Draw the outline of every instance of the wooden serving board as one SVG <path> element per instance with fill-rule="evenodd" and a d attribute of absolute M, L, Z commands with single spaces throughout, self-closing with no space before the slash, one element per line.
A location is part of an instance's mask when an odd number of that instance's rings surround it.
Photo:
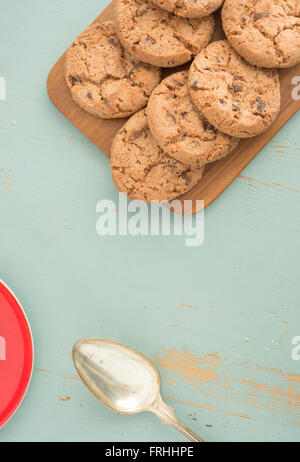
<path fill-rule="evenodd" d="M 292 92 L 294 88 L 292 81 L 295 76 L 300 76 L 300 64 L 292 68 L 279 71 L 280 75 L 282 102 L 279 116 L 270 128 L 264 133 L 256 137 L 242 140 L 239 145 L 230 155 L 223 159 L 207 165 L 202 180 L 190 191 L 179 198 L 183 200 L 193 200 L 192 214 L 200 210 L 197 206 L 196 200 L 203 200 L 205 208 L 214 201 L 230 184 L 278 131 L 297 111 L 300 107 L 300 100 L 296 101 L 292 99 Z M 65 53 L 53 67 L 48 76 L 47 88 L 50 99 L 60 112 L 105 154 L 109 157 L 112 142 L 115 135 L 127 119 L 118 119 L 104 120 L 89 114 L 80 108 L 72 99 L 64 77 L 64 69 Z M 114 0 L 96 19 L 93 23 L 113 19 Z M 223 39 L 224 35 L 221 24 L 220 17 L 217 17 L 217 23 L 214 40 Z M 164 70 L 164 76 L 177 71 L 179 68 Z"/>

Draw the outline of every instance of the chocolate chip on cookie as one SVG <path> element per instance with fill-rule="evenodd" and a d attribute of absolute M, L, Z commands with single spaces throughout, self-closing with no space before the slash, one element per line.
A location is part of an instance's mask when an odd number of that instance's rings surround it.
<path fill-rule="evenodd" d="M 286 68 L 291 67 L 300 62 L 300 4 L 299 0 L 278 0 L 274 1 L 266 0 L 225 0 L 222 12 L 222 20 L 225 33 L 232 46 L 251 64 L 261 67 L 272 68 L 276 67 L 281 68 Z"/>
<path fill-rule="evenodd" d="M 263 132 L 270 126 L 277 116 L 280 108 L 280 85 L 277 70 L 261 69 L 249 64 L 232 48 L 227 40 L 223 40 L 212 43 L 199 53 L 192 64 L 189 73 L 189 83 L 191 98 L 196 106 L 212 125 L 222 132 L 232 136 L 244 138 L 251 137 Z M 222 58 L 221 63 L 215 60 L 216 54 Z"/>
<path fill-rule="evenodd" d="M 182 17 L 189 18 L 200 18 L 205 17 L 209 15 L 218 9 L 222 4 L 224 0 L 152 0 L 153 3 L 163 9 L 171 12 Z"/>
<path fill-rule="evenodd" d="M 191 189 L 201 178 L 203 174 L 204 168 L 194 169 L 171 157 L 161 149 L 152 135 L 149 128 L 145 108 L 131 117 L 125 124 L 117 134 L 114 140 L 111 152 L 111 159 L 112 177 L 115 184 L 119 191 L 127 194 L 130 199 L 148 202 L 158 200 L 172 200 Z"/>
<path fill-rule="evenodd" d="M 148 102 L 147 111 L 149 126 L 153 135 L 162 149 L 171 156 L 178 160 L 195 168 L 204 165 L 209 162 L 215 161 L 227 155 L 237 146 L 239 139 L 224 134 L 219 131 L 205 119 L 201 113 L 196 109 L 191 99 L 188 86 L 188 71 L 183 71 L 171 75 L 162 81 L 154 90 Z"/>
<path fill-rule="evenodd" d="M 160 69 L 134 61 L 132 55 L 123 49 L 116 34 L 114 22 L 107 21 L 101 24 L 92 25 L 81 34 L 73 43 L 67 53 L 66 62 L 66 80 L 75 102 L 88 112 L 102 118 L 119 118 L 128 116 L 139 110 L 145 106 L 152 91 L 159 82 L 161 75 Z"/>
<path fill-rule="evenodd" d="M 212 15 L 199 19 L 188 19 L 182 18 L 155 6 L 148 0 L 118 0 L 116 5 L 115 14 L 116 29 L 120 40 L 124 47 L 130 51 L 138 60 L 157 66 L 166 67 L 174 67 L 186 63 L 203 48 L 210 42 L 214 31 L 215 23 L 214 16 Z"/>

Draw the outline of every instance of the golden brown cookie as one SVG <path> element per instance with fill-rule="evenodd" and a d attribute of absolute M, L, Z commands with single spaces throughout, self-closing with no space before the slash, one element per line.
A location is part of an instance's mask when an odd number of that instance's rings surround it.
<path fill-rule="evenodd" d="M 189 18 L 200 18 L 205 17 L 209 15 L 218 9 L 222 4 L 224 0 L 151 0 L 154 4 L 163 9 L 171 12 L 182 17 Z"/>
<path fill-rule="evenodd" d="M 208 122 L 196 108 L 191 99 L 188 86 L 188 71 L 183 71 L 171 75 L 162 81 L 154 90 L 149 100 L 147 108 L 147 113 L 150 130 L 163 150 L 171 156 L 180 161 L 195 168 L 205 165 L 206 163 L 215 161 L 227 155 L 238 145 L 239 139 L 223 134 Z"/>
<path fill-rule="evenodd" d="M 130 199 L 148 202 L 159 200 L 166 200 L 170 201 L 191 189 L 201 178 L 203 174 L 204 168 L 197 169 L 193 169 L 167 155 L 159 146 L 150 131 L 145 109 L 143 109 L 128 120 L 115 137 L 111 152 L 111 158 L 112 178 L 118 190 L 127 194 Z"/>
<path fill-rule="evenodd" d="M 287 68 L 295 65 L 300 62 L 300 1 L 298 0 L 226 0 L 223 7 L 222 14 L 222 20 L 225 33 L 232 46 L 250 63 L 262 67 L 271 68 L 275 67 L 282 68 Z"/>
<path fill-rule="evenodd" d="M 163 10 L 155 6 L 148 0 L 118 0 L 116 5 L 115 14 L 116 29 L 120 40 L 124 47 L 130 51 L 138 60 L 157 66 L 166 67 L 174 67 L 186 63 L 203 48 L 210 42 L 214 31 L 215 23 L 213 15 L 200 19 L 185 19 Z"/>
<path fill-rule="evenodd" d="M 189 86 L 192 99 L 195 104 L 211 124 L 224 133 L 235 137 L 248 138 L 263 132 L 270 126 L 277 116 L 280 108 L 280 85 L 277 70 L 260 69 L 247 63 L 230 45 L 228 41 L 222 40 L 210 44 L 206 49 L 201 51 L 192 64 L 189 73 Z"/>
<path fill-rule="evenodd" d="M 115 31 L 115 25 L 111 20 L 106 22 L 93 25 L 84 31 L 73 43 L 67 53 L 66 62 L 66 80 L 75 102 L 88 112 L 102 118 L 119 118 L 126 117 L 136 112 L 145 106 L 150 95 L 155 86 L 159 83 L 161 75 L 160 69 L 136 61 L 131 54 L 124 50 L 119 41 Z"/>

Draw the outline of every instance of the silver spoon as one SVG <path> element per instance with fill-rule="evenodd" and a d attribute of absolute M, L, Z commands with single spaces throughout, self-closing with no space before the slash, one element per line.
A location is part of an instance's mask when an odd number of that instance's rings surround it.
<path fill-rule="evenodd" d="M 163 402 L 160 393 L 161 383 L 159 373 L 151 361 L 135 350 L 115 342 L 99 339 L 81 339 L 75 343 L 72 354 L 74 363 L 79 375 L 83 382 L 95 397 L 106 406 L 116 412 L 126 414 L 133 414 L 145 411 L 153 412 L 163 423 L 171 425 L 192 442 L 204 442 L 201 438 L 175 416 L 175 411 Z"/>

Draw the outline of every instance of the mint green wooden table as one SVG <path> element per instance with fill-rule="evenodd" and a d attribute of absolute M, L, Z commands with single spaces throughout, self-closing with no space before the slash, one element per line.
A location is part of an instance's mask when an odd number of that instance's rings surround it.
<path fill-rule="evenodd" d="M 179 417 L 209 441 L 300 441 L 300 362 L 292 359 L 292 338 L 300 335 L 299 293 L 300 159 L 299 112 L 278 134 L 242 174 L 205 213 L 205 241 L 202 247 L 186 248 L 183 237 L 99 237 L 96 232 L 96 203 L 103 198 L 117 200 L 117 193 L 111 181 L 108 159 L 61 116 L 47 98 L 46 80 L 49 69 L 78 33 L 86 27 L 106 5 L 105 0 L 12 0 L 1 5 L 0 45 L 1 49 L 0 73 L 7 81 L 7 101 L 0 101 L 0 276 L 14 290 L 24 306 L 32 327 L 35 344 L 35 368 L 30 390 L 17 414 L 0 432 L 0 441 L 33 440 L 69 441 L 180 441 L 182 437 L 171 428 L 163 426 L 152 415 L 118 416 L 98 404 L 77 379 L 70 357 L 72 344 L 79 337 L 89 336 L 109 338 L 130 345 L 152 358 L 158 366 L 162 376 L 164 399 L 175 407 Z"/>

